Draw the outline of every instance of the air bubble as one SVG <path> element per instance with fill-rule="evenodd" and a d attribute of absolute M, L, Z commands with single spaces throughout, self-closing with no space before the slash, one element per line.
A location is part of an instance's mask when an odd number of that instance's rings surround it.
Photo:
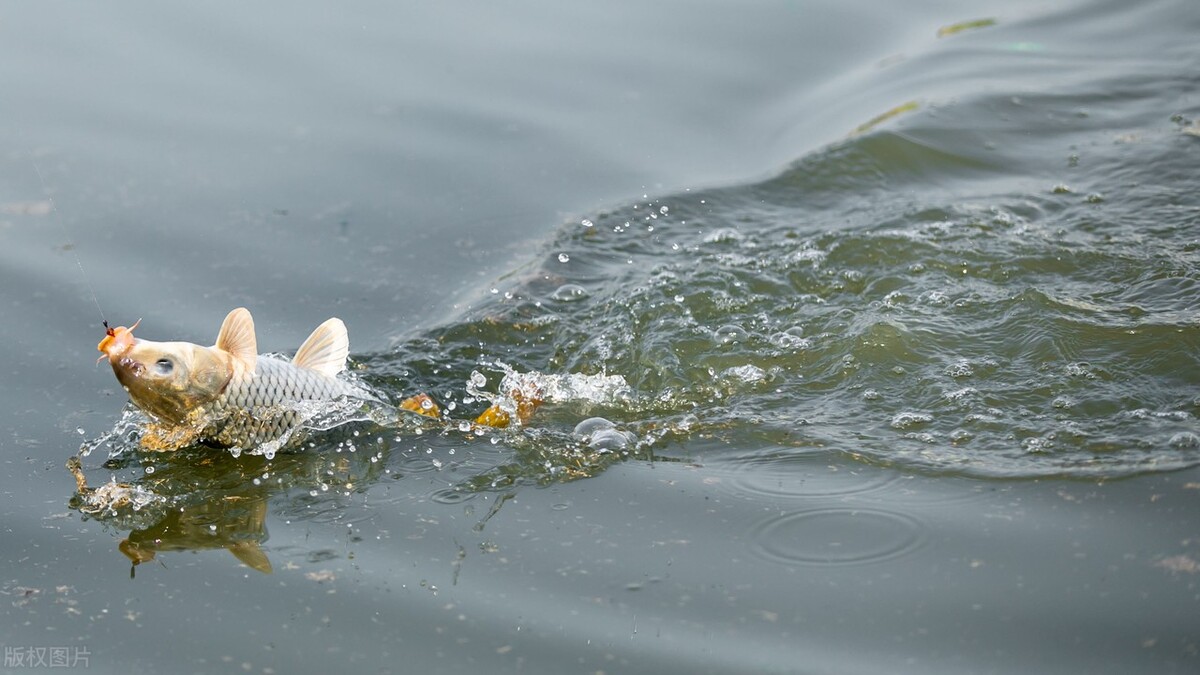
<path fill-rule="evenodd" d="M 901 412 L 891 419 L 890 426 L 897 429 L 907 429 L 918 425 L 932 422 L 934 418 L 930 414 L 911 412 Z"/>
<path fill-rule="evenodd" d="M 585 439 L 591 436 L 597 431 L 615 428 L 616 424 L 602 417 L 592 417 L 584 420 L 578 423 L 574 429 L 573 433 L 577 438 Z"/>
<path fill-rule="evenodd" d="M 589 294 L 587 290 L 581 286 L 574 284 L 565 284 L 554 291 L 551 295 L 553 299 L 564 302 L 572 302 L 581 300 L 587 298 Z"/>
<path fill-rule="evenodd" d="M 1191 432 L 1181 432 L 1174 435 L 1169 439 L 1168 444 L 1176 448 L 1196 448 L 1200 447 L 1200 436 Z"/>
<path fill-rule="evenodd" d="M 748 335 L 746 331 L 739 326 L 731 325 L 724 325 L 717 329 L 716 334 L 717 341 L 723 344 L 736 344 L 745 341 Z"/>
<path fill-rule="evenodd" d="M 592 435 L 588 442 L 588 447 L 593 450 L 604 452 L 615 452 L 625 450 L 636 444 L 637 438 L 632 432 L 614 429 L 602 429 Z"/>
<path fill-rule="evenodd" d="M 573 432 L 576 437 L 585 442 L 590 449 L 601 452 L 612 452 L 625 450 L 637 443 L 637 436 L 631 432 L 617 429 L 614 423 L 602 417 L 592 417 L 584 420 L 577 424 Z"/>

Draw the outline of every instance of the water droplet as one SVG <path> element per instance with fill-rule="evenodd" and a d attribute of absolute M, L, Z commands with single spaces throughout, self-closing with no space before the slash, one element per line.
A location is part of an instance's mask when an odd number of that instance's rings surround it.
<path fill-rule="evenodd" d="M 590 220 L 585 218 L 581 222 L 582 226 L 590 228 L 595 224 Z"/>
<path fill-rule="evenodd" d="M 566 252 L 561 253 L 557 256 L 559 263 L 566 263 L 570 261 L 570 257 Z"/>
<path fill-rule="evenodd" d="M 145 474 L 149 475 L 154 473 L 156 469 L 153 465 L 149 465 L 144 468 L 144 470 Z"/>
<path fill-rule="evenodd" d="M 674 301 L 677 303 L 683 303 L 685 299 L 684 295 L 679 294 L 674 296 Z"/>

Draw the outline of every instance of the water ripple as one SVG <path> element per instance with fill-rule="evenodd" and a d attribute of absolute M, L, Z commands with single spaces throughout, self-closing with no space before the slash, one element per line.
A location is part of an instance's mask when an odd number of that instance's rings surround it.
<path fill-rule="evenodd" d="M 901 557 L 917 549 L 926 540 L 925 527 L 917 520 L 907 515 L 885 510 L 839 508 L 796 512 L 773 517 L 758 524 L 752 531 L 754 553 L 769 561 L 790 565 L 794 564 L 832 567 L 876 563 Z"/>
<path fill-rule="evenodd" d="M 762 453 L 733 457 L 710 468 L 721 470 L 723 464 L 728 466 L 730 480 L 721 482 L 735 495 L 756 498 L 767 498 L 771 500 L 824 498 L 857 495 L 884 491 L 901 477 L 895 472 L 867 467 L 830 463 L 828 455 L 806 453 L 784 450 L 775 450 Z"/>

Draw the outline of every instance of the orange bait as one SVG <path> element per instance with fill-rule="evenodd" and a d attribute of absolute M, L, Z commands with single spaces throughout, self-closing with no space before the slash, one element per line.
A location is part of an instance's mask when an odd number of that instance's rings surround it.
<path fill-rule="evenodd" d="M 115 328 L 110 327 L 105 320 L 104 325 L 107 333 L 98 345 L 98 350 L 105 354 L 97 359 L 97 363 L 107 358 L 122 354 L 132 346 L 134 341 L 133 332 L 141 322 L 139 318 L 131 327 L 120 326 Z"/>

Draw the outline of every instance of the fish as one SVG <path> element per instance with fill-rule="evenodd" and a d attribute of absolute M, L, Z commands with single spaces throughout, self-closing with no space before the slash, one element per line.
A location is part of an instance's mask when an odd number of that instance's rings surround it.
<path fill-rule="evenodd" d="M 223 321 L 214 346 L 205 346 L 183 341 L 157 342 L 133 337 L 140 320 L 131 327 L 108 328 L 98 347 L 133 404 L 154 420 L 141 439 L 142 446 L 154 450 L 168 450 L 198 444 L 227 448 L 252 448 L 277 439 L 303 424 L 320 407 L 309 404 L 342 400 L 376 402 L 378 397 L 361 386 L 337 376 L 345 370 L 349 351 L 348 332 L 339 318 L 330 318 L 313 331 L 290 360 L 258 354 L 253 317 L 244 306 L 230 311 Z"/>

